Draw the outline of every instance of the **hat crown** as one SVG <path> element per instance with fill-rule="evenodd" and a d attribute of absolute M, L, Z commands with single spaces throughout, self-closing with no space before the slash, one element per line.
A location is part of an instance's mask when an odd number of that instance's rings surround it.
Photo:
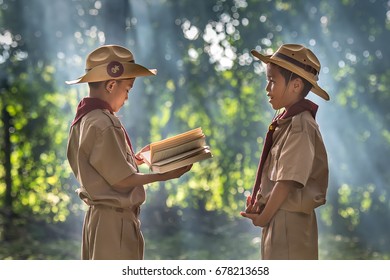
<path fill-rule="evenodd" d="M 158 70 L 154 69 L 149 69 L 139 64 L 136 64 L 132 52 L 126 48 L 118 45 L 103 45 L 88 54 L 85 65 L 86 66 L 84 75 L 74 80 L 66 81 L 67 84 L 73 84 L 105 81 L 113 79 L 118 80 L 128 79 L 145 76 L 156 75 Z"/>
<path fill-rule="evenodd" d="M 317 72 L 315 75 L 319 74 L 321 67 L 319 60 L 316 56 L 311 50 L 307 48 L 302 45 L 296 44 L 285 44 L 280 46 L 278 50 L 271 56 L 273 57 L 278 57 L 283 59 L 284 58 L 291 63 L 296 64 L 293 62 L 297 62 L 302 64 L 302 68 L 306 68 L 305 70 L 312 68 Z M 281 53 L 283 56 L 282 58 L 280 55 Z"/>
<path fill-rule="evenodd" d="M 89 54 L 86 61 L 86 70 L 88 71 L 97 66 L 108 63 L 113 61 L 124 62 L 134 62 L 134 57 L 132 53 L 127 49 L 123 47 L 116 45 L 106 45 L 98 48 Z"/>

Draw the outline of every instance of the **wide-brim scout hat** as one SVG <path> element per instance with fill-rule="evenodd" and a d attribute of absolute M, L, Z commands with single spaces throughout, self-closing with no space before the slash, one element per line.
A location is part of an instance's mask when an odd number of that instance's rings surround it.
<path fill-rule="evenodd" d="M 66 81 L 67 84 L 75 84 L 89 82 L 96 82 L 110 80 L 117 80 L 126 79 L 144 76 L 156 75 L 157 71 L 156 69 L 148 69 L 141 65 L 135 63 L 134 57 L 131 51 L 121 46 L 115 45 L 104 45 L 94 50 L 87 56 L 85 74 L 77 79 L 70 81 Z"/>
<path fill-rule="evenodd" d="M 252 55 L 256 57 L 265 63 L 273 63 L 290 71 L 298 75 L 308 81 L 313 86 L 311 90 L 314 93 L 326 100 L 329 100 L 330 98 L 327 92 L 320 87 L 317 83 L 320 70 L 321 66 L 319 60 L 312 51 L 302 45 L 296 44 L 285 44 L 281 46 L 276 52 L 271 55 L 264 55 L 255 50 L 251 51 Z"/>

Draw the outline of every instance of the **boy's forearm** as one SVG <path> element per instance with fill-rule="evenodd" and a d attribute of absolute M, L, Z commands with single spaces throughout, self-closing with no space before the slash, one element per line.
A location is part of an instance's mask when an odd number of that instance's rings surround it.
<path fill-rule="evenodd" d="M 153 174 L 134 173 L 123 180 L 117 183 L 113 186 L 114 189 L 120 192 L 126 192 L 137 186 L 143 185 L 155 182 L 164 180 L 163 175 L 164 174 L 157 174 L 151 173 Z"/>
<path fill-rule="evenodd" d="M 267 225 L 271 220 L 272 218 L 280 208 L 283 203 L 287 198 L 290 192 L 295 186 L 296 183 L 292 181 L 278 181 L 276 183 L 264 209 L 255 221 L 254 220 L 255 225 L 263 227 Z"/>
<path fill-rule="evenodd" d="M 187 172 L 191 169 L 192 165 L 188 165 L 190 166 L 186 166 L 164 173 L 152 173 L 148 174 L 140 173 L 134 173 L 130 175 L 121 181 L 112 186 L 116 190 L 120 192 L 125 192 L 130 190 L 135 187 L 155 182 L 162 181 L 166 181 L 171 179 L 180 178 L 183 174 Z"/>

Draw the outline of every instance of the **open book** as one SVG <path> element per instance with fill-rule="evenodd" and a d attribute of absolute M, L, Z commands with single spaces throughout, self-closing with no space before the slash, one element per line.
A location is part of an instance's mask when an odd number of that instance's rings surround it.
<path fill-rule="evenodd" d="M 152 172 L 158 173 L 162 173 L 182 167 L 212 157 L 210 149 L 206 144 L 206 138 L 200 127 L 192 130 L 150 144 L 150 150 L 141 153 L 140 155 L 144 160 L 144 161 L 150 168 Z"/>

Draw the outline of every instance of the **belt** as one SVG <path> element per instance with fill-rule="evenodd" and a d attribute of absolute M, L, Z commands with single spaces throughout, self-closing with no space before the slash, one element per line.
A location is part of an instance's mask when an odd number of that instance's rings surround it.
<path fill-rule="evenodd" d="M 135 206 L 131 208 L 127 208 L 115 207 L 102 204 L 93 204 L 95 205 L 90 205 L 91 208 L 100 208 L 111 209 L 117 212 L 122 213 L 126 212 L 131 213 L 133 213 L 138 216 L 140 213 L 140 208 L 139 206 Z"/>

